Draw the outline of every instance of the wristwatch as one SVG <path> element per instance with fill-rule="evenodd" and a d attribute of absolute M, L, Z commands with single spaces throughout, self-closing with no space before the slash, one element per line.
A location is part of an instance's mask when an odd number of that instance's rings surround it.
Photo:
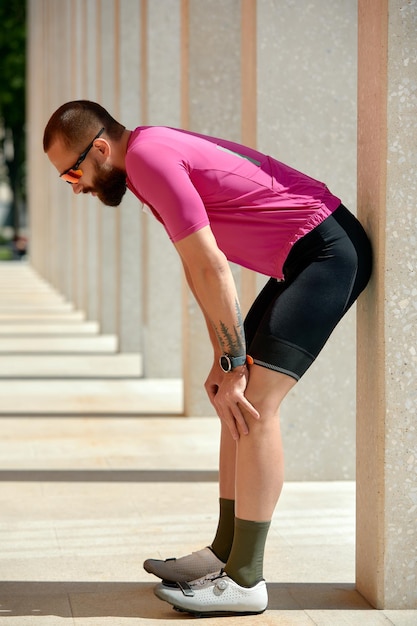
<path fill-rule="evenodd" d="M 219 363 L 222 370 L 226 373 L 230 372 L 237 367 L 241 366 L 245 364 L 247 359 L 246 355 L 237 356 L 235 357 L 225 354 L 219 357 Z"/>

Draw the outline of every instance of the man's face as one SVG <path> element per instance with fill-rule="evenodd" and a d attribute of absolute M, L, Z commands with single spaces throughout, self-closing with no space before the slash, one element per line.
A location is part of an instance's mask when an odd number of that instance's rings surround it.
<path fill-rule="evenodd" d="M 92 186 L 83 188 L 83 193 L 91 193 L 99 198 L 102 203 L 108 206 L 119 206 L 126 191 L 126 175 L 124 171 L 112 165 L 95 163 L 94 165 L 95 171 L 92 182 Z"/>
<path fill-rule="evenodd" d="M 80 166 L 82 174 L 78 181 L 71 185 L 73 192 L 77 194 L 82 193 L 90 193 L 99 198 L 106 206 L 118 206 L 120 203 L 126 191 L 126 175 L 125 171 L 113 165 L 109 157 L 108 144 L 105 140 L 97 139 L 93 146 Z M 49 159 L 59 173 L 65 172 L 70 167 L 77 161 L 79 155 L 67 149 L 58 138 L 52 145 L 47 154 Z"/>

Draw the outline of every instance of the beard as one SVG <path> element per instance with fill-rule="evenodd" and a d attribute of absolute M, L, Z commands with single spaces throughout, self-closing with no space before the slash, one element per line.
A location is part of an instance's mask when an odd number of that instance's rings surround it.
<path fill-rule="evenodd" d="M 96 172 L 93 181 L 92 188 L 101 202 L 107 206 L 116 207 L 120 204 L 126 191 L 126 173 L 121 169 L 114 166 L 102 165 L 96 164 L 95 168 Z"/>

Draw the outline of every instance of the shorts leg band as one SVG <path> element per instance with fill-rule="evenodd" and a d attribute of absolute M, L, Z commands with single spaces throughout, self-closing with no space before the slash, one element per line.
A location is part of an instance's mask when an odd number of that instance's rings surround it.
<path fill-rule="evenodd" d="M 315 357 L 311 354 L 300 347 L 283 340 L 270 335 L 265 335 L 257 333 L 254 338 L 249 349 L 249 354 L 254 358 L 254 363 L 272 370 L 281 372 L 299 380 L 301 377 L 314 361 Z"/>

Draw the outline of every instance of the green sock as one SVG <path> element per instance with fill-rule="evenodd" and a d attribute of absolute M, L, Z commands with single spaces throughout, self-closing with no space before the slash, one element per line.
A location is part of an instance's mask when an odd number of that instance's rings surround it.
<path fill-rule="evenodd" d="M 265 544 L 268 532 L 270 526 L 270 522 L 260 522 L 244 520 L 235 517 L 235 530 L 232 548 L 225 569 L 228 576 L 241 586 L 246 587 L 251 587 L 255 585 L 263 579 L 263 564 Z"/>
<path fill-rule="evenodd" d="M 235 513 L 235 501 L 227 499 L 221 498 L 219 500 L 220 511 L 219 516 L 219 521 L 215 537 L 211 547 L 212 550 L 217 557 L 224 562 L 226 562 L 229 556 L 232 545 L 234 533 Z"/>

